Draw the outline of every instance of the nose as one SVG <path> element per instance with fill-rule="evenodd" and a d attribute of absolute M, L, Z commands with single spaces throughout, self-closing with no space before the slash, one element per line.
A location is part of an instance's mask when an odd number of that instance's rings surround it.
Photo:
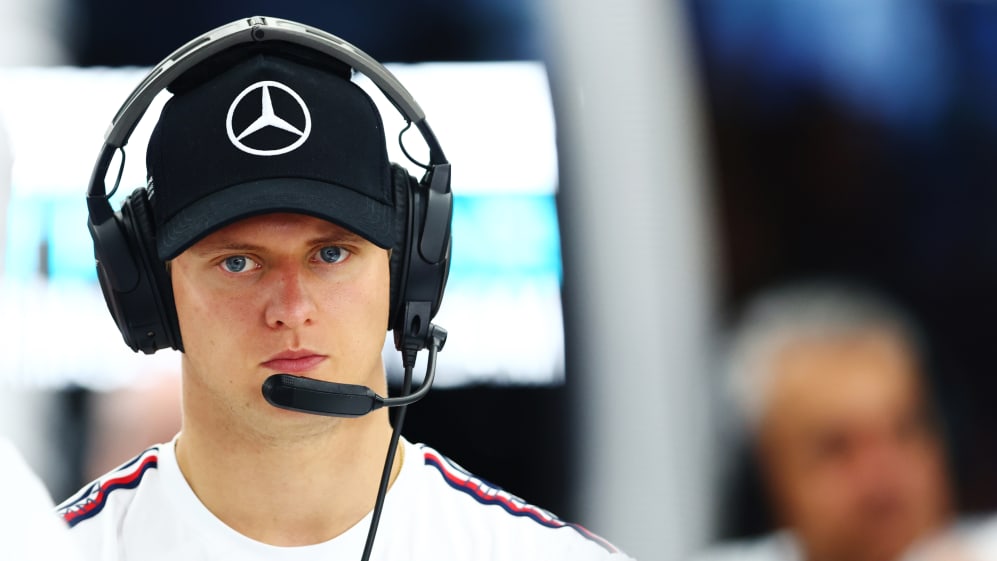
<path fill-rule="evenodd" d="M 283 327 L 296 328 L 308 325 L 313 322 L 316 309 L 315 300 L 308 286 L 305 272 L 298 267 L 290 265 L 275 268 L 268 272 L 265 286 L 267 301 L 265 312 L 265 320 L 268 326 L 274 329 Z"/>
<path fill-rule="evenodd" d="M 910 471 L 917 470 L 919 466 L 915 465 L 918 459 L 909 457 L 897 444 L 885 438 L 873 438 L 871 442 L 867 442 L 856 459 L 854 484 L 860 488 L 865 489 L 870 496 L 880 501 L 891 502 L 887 499 L 896 499 L 898 494 L 902 493 Z"/>

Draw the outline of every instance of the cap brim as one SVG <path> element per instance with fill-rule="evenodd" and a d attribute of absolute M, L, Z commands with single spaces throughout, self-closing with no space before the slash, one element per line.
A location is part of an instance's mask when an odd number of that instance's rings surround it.
<path fill-rule="evenodd" d="M 294 178 L 274 178 L 238 184 L 216 192 L 185 208 L 162 225 L 157 233 L 157 252 L 160 259 L 169 261 L 207 235 L 223 227 L 248 217 L 279 212 L 301 213 L 330 221 L 355 233 L 383 248 L 392 248 L 394 234 L 393 209 L 390 204 L 379 202 L 348 188 L 320 181 Z"/>

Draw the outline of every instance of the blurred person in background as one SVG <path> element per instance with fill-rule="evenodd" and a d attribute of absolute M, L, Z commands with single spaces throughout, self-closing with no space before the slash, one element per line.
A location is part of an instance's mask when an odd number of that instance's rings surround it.
<path fill-rule="evenodd" d="M 780 530 L 757 539 L 722 543 L 703 553 L 701 561 L 726 559 L 824 561 L 890 561 L 899 559 L 917 545 L 938 535 L 953 519 L 953 502 L 945 449 L 937 415 L 924 382 L 925 356 L 917 327 L 903 311 L 872 291 L 844 284 L 814 282 L 776 289 L 754 300 L 734 332 L 730 348 L 727 383 L 739 417 L 736 421 L 756 460 L 765 492 Z"/>

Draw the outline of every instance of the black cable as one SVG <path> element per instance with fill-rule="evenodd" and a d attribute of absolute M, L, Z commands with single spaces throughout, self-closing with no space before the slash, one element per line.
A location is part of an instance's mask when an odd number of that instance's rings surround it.
<path fill-rule="evenodd" d="M 397 406 L 397 413 L 382 474 L 365 546 L 361 561 L 368 561 L 371 554 L 376 533 L 388 486 L 401 431 L 408 405 Z M 413 365 L 405 365 L 401 395 L 408 395 L 411 390 Z"/>
<path fill-rule="evenodd" d="M 416 160 L 408 151 L 405 146 L 403 141 L 403 137 L 404 133 L 408 131 L 412 127 L 412 122 L 408 121 L 406 125 L 400 132 L 398 138 L 398 142 L 401 149 L 403 153 L 411 162 L 420 167 L 428 171 L 430 168 L 428 164 L 424 164 Z"/>
<path fill-rule="evenodd" d="M 397 412 L 386 458 L 372 515 L 367 538 L 361 561 L 369 561 L 386 495 L 397 448 L 408 405 L 407 403 L 396 406 Z M 447 335 L 446 330 L 430 323 L 429 334 L 426 341 L 429 352 L 426 373 L 420 390 L 431 385 L 435 373 L 437 354 L 442 348 L 445 343 Z M 418 352 L 417 348 L 405 348 L 402 352 L 404 370 L 401 397 L 408 397 L 411 393 L 413 371 L 415 366 L 416 356 Z"/>
<path fill-rule="evenodd" d="M 113 187 L 111 191 L 106 194 L 106 199 L 110 200 L 118 190 L 123 175 L 123 171 L 125 167 L 125 160 L 126 154 L 124 149 L 125 148 L 121 147 L 118 149 L 121 155 L 121 161 L 115 182 Z"/>

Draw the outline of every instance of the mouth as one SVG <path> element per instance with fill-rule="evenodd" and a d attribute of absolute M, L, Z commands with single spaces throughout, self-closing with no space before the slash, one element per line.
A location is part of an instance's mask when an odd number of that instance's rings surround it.
<path fill-rule="evenodd" d="M 311 351 L 303 350 L 305 351 L 286 351 L 275 355 L 261 364 L 266 368 L 282 373 L 302 373 L 310 371 L 326 359 L 326 355 L 321 355 Z"/>

